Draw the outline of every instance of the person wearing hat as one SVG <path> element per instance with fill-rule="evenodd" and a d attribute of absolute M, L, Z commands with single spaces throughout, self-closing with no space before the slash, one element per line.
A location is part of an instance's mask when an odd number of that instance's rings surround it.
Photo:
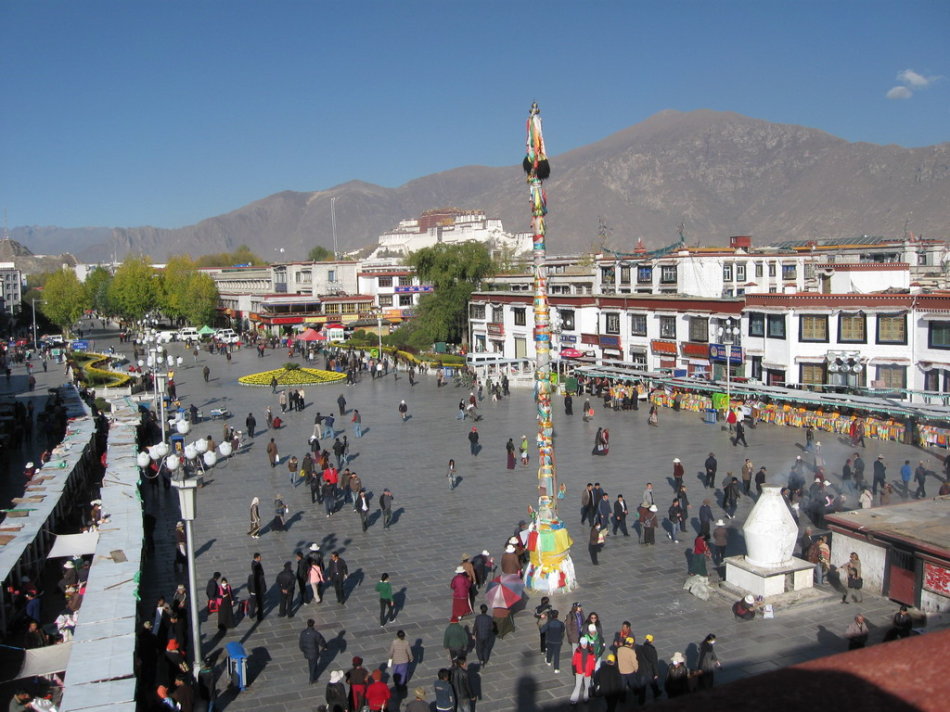
<path fill-rule="evenodd" d="M 392 694 L 387 684 L 382 681 L 382 670 L 376 669 L 371 674 L 371 678 L 372 682 L 368 685 L 365 695 L 367 705 L 371 712 L 381 712 L 385 710 Z"/>
<path fill-rule="evenodd" d="M 706 488 L 715 488 L 715 482 L 718 466 L 718 462 L 713 452 L 710 452 L 704 463 L 705 473 L 704 484 Z"/>
<path fill-rule="evenodd" d="M 886 483 L 886 469 L 885 460 L 883 455 L 878 455 L 873 464 L 872 494 L 876 495 L 879 486 L 883 488 Z"/>
<path fill-rule="evenodd" d="M 732 611 L 737 619 L 748 620 L 754 620 L 756 615 L 755 603 L 755 599 L 752 594 L 748 594 L 743 598 L 735 602 L 732 607 Z"/>
<path fill-rule="evenodd" d="M 715 634 L 709 633 L 699 646 L 699 653 L 698 668 L 703 672 L 699 679 L 698 689 L 711 689 L 714 684 L 714 673 L 721 665 L 715 650 L 716 638 Z"/>
<path fill-rule="evenodd" d="M 607 654 L 603 664 L 597 669 L 593 677 L 592 686 L 595 694 L 604 698 L 607 712 L 614 712 L 624 694 L 626 685 L 618 668 L 617 659 L 614 654 Z"/>
<path fill-rule="evenodd" d="M 505 548 L 504 552 L 501 559 L 501 569 L 503 574 L 520 574 L 521 568 L 519 556 L 515 545 L 509 543 Z"/>
<path fill-rule="evenodd" d="M 405 712 L 430 712 L 430 706 L 426 699 L 426 691 L 424 687 L 420 686 L 414 689 L 414 693 L 415 699 L 407 704 L 405 708 Z"/>
<path fill-rule="evenodd" d="M 326 687 L 325 696 L 328 712 L 346 712 L 348 708 L 348 702 L 346 689 L 343 681 L 345 676 L 343 670 L 335 670 L 330 673 L 329 681 Z"/>
<path fill-rule="evenodd" d="M 765 484 L 767 475 L 767 467 L 763 465 L 759 469 L 754 478 L 757 495 L 761 497 L 762 491 L 762 486 Z"/>
<path fill-rule="evenodd" d="M 679 489 L 684 477 L 685 471 L 680 459 L 677 457 L 673 459 L 673 470 L 672 472 L 674 480 L 674 491 Z"/>
<path fill-rule="evenodd" d="M 307 620 L 306 626 L 299 636 L 298 646 L 306 659 L 308 664 L 309 676 L 309 684 L 314 684 L 317 679 L 319 657 L 321 652 L 326 651 L 328 647 L 324 638 L 320 632 L 315 629 L 315 622 L 312 618 Z"/>
<path fill-rule="evenodd" d="M 654 504 L 644 510 L 641 507 L 641 524 L 643 532 L 643 545 L 655 545 L 655 532 L 658 522 L 657 515 L 658 507 Z"/>
<path fill-rule="evenodd" d="M 370 679 L 369 673 L 363 666 L 363 658 L 355 655 L 352 659 L 352 666 L 350 670 L 346 672 L 345 678 L 350 687 L 349 694 L 349 698 L 352 710 L 360 710 L 364 701 L 366 689 Z"/>
<path fill-rule="evenodd" d="M 467 651 L 469 642 L 469 635 L 459 621 L 459 618 L 453 616 L 446 628 L 443 635 L 443 647 L 447 652 L 449 659 L 452 660 L 461 655 L 465 655 Z"/>
<path fill-rule="evenodd" d="M 664 685 L 668 698 L 673 698 L 688 694 L 689 690 L 689 672 L 685 664 L 685 659 L 682 653 L 677 651 L 670 657 L 670 664 L 667 669 L 667 675 Z"/>
<path fill-rule="evenodd" d="M 569 700 L 573 706 L 580 700 L 588 702 L 592 678 L 597 662 L 597 657 L 594 653 L 590 639 L 586 635 L 581 637 L 572 657 L 572 670 L 575 676 L 575 684 Z"/>
<path fill-rule="evenodd" d="M 634 691 L 638 690 L 641 686 L 639 671 L 639 662 L 635 646 L 635 640 L 631 633 L 624 636 L 617 646 L 615 654 L 619 673 L 623 681 L 624 687 Z"/>
<path fill-rule="evenodd" d="M 715 527 L 712 532 L 711 550 L 714 566 L 718 567 L 723 564 L 726 548 L 728 544 L 729 530 L 722 518 L 715 521 Z"/>
<path fill-rule="evenodd" d="M 453 619 L 460 619 L 472 612 L 472 608 L 470 598 L 471 581 L 466 573 L 464 568 L 461 565 L 456 567 L 454 574 L 450 582 L 450 587 L 452 591 L 452 615 Z"/>
<path fill-rule="evenodd" d="M 658 654 L 654 645 L 654 637 L 651 633 L 644 636 L 644 637 L 644 643 L 636 647 L 639 666 L 639 674 L 641 681 L 641 686 L 638 690 L 638 701 L 641 706 L 645 704 L 646 698 L 646 684 L 650 685 L 655 702 L 661 695 L 659 684 L 659 661 Z"/>

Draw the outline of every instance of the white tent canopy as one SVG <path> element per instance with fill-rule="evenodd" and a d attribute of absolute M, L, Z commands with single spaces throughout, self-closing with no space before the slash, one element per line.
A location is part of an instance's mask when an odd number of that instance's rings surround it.
<path fill-rule="evenodd" d="M 55 542 L 47 558 L 61 558 L 65 557 L 74 558 L 95 553 L 99 538 L 99 531 L 90 531 L 84 533 L 64 535 L 57 535 Z"/>
<path fill-rule="evenodd" d="M 20 669 L 15 679 L 44 676 L 65 671 L 71 654 L 72 642 L 66 642 L 60 644 L 25 650 L 25 656 Z"/>

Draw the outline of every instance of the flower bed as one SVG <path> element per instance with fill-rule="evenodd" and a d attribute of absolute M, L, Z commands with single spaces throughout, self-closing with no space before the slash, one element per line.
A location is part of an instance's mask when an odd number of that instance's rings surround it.
<path fill-rule="evenodd" d="M 108 388 L 121 388 L 127 386 L 131 380 L 129 375 L 97 367 L 109 363 L 110 355 L 90 353 L 80 354 L 73 352 L 71 358 L 81 370 L 82 374 L 81 378 L 87 386 L 102 386 Z"/>
<path fill-rule="evenodd" d="M 241 385 L 253 387 L 271 387 L 272 378 L 276 377 L 278 385 L 287 386 L 319 385 L 339 382 L 346 379 L 345 374 L 324 370 L 308 368 L 301 368 L 291 369 L 282 368 L 247 375 L 239 378 L 238 381 Z"/>

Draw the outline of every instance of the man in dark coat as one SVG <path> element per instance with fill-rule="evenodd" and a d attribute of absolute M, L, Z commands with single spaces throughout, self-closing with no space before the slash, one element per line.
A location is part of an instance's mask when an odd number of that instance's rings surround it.
<path fill-rule="evenodd" d="M 546 662 L 549 666 L 553 666 L 555 673 L 559 672 L 560 662 L 560 653 L 566 628 L 565 624 L 558 618 L 559 614 L 558 610 L 552 610 L 548 612 L 547 621 L 541 626 L 540 631 L 545 638 L 545 652 Z"/>
<path fill-rule="evenodd" d="M 475 652 L 478 660 L 482 667 L 487 666 L 495 638 L 494 623 L 493 618 L 488 613 L 488 606 L 483 603 L 480 607 L 480 614 L 475 617 L 472 628 L 475 641 Z"/>
<path fill-rule="evenodd" d="M 625 683 L 618 670 L 616 663 L 616 658 L 614 654 L 608 654 L 593 676 L 593 689 L 596 695 L 604 698 L 607 712 L 614 712 L 625 691 Z"/>
<path fill-rule="evenodd" d="M 601 496 L 598 502 L 597 513 L 597 517 L 596 521 L 600 525 L 602 529 L 607 530 L 611 519 L 612 509 L 608 494 L 605 491 Z"/>
<path fill-rule="evenodd" d="M 341 558 L 337 552 L 332 552 L 330 560 L 328 564 L 326 573 L 328 581 L 333 585 L 338 603 L 345 606 L 344 584 L 348 576 L 348 571 L 346 562 Z"/>
<path fill-rule="evenodd" d="M 872 494 L 876 495 L 879 486 L 883 488 L 886 483 L 886 467 L 883 455 L 879 455 L 873 464 Z"/>
<path fill-rule="evenodd" d="M 256 610 L 256 616 L 258 621 L 262 621 L 264 616 L 264 610 L 266 591 L 266 585 L 260 553 L 255 553 L 253 557 L 248 585 L 250 600 L 248 615 L 254 615 Z"/>
<path fill-rule="evenodd" d="M 296 579 L 298 588 L 300 592 L 300 600 L 299 607 L 309 602 L 309 592 L 313 592 L 308 584 L 310 564 L 311 563 L 309 557 L 305 557 L 301 551 L 295 552 L 296 568 Z"/>
<path fill-rule="evenodd" d="M 379 499 L 379 506 L 382 511 L 383 528 L 389 528 L 392 518 L 392 505 L 394 498 L 391 492 L 388 488 L 385 488 Z"/>
<path fill-rule="evenodd" d="M 206 597 L 209 604 L 214 599 L 218 597 L 218 582 L 221 576 L 220 572 L 214 572 L 213 577 L 206 583 Z"/>
<path fill-rule="evenodd" d="M 256 426 L 256 420 L 252 413 L 248 413 L 246 420 L 246 428 L 249 436 L 253 438 L 255 434 Z"/>
<path fill-rule="evenodd" d="M 644 643 L 635 647 L 638 663 L 638 669 L 643 685 L 638 689 L 639 705 L 645 704 L 646 692 L 646 684 L 650 685 L 654 700 L 658 699 L 661 694 L 659 683 L 659 668 L 658 655 L 654 645 L 654 638 L 653 634 L 647 634 L 644 639 Z"/>
<path fill-rule="evenodd" d="M 626 519 L 629 512 L 628 508 L 622 494 L 620 494 L 614 502 L 613 511 L 613 527 L 612 532 L 615 536 L 619 528 L 625 538 L 629 536 L 626 523 Z"/>
<path fill-rule="evenodd" d="M 320 652 L 327 650 L 327 645 L 325 640 L 321 633 L 315 629 L 315 621 L 312 619 L 308 619 L 306 628 L 300 633 L 299 640 L 299 648 L 308 662 L 309 674 L 309 683 L 312 684 L 316 682 L 317 678 L 317 671 Z"/>
<path fill-rule="evenodd" d="M 280 594 L 279 617 L 293 617 L 293 602 L 294 588 L 296 581 L 296 577 L 292 568 L 292 562 L 285 562 L 283 570 L 277 575 L 276 580 Z"/>
<path fill-rule="evenodd" d="M 704 464 L 705 470 L 705 488 L 714 488 L 717 473 L 718 463 L 715 457 L 714 453 L 710 452 L 709 455 Z"/>

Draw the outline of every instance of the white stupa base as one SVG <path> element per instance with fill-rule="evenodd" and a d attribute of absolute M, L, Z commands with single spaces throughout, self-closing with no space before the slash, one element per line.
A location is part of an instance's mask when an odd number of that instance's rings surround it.
<path fill-rule="evenodd" d="M 729 584 L 757 596 L 767 597 L 781 594 L 787 591 L 798 591 L 813 587 L 814 564 L 794 557 L 786 563 L 775 567 L 763 567 L 750 564 L 743 555 L 725 558 L 726 570 L 726 580 Z"/>

